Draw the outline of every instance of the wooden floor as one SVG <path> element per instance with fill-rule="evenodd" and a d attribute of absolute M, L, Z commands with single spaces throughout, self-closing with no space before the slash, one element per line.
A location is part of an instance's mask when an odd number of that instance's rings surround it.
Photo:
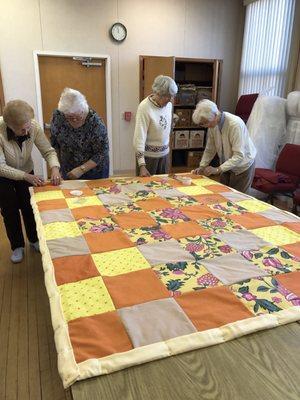
<path fill-rule="evenodd" d="M 9 261 L 10 250 L 0 217 L 0 400 L 63 400 L 67 399 L 82 400 L 146 400 L 150 399 L 167 400 L 254 400 L 300 400 L 300 324 L 294 323 L 267 331 L 256 333 L 230 342 L 130 368 L 116 373 L 88 380 L 74 384 L 70 391 L 64 391 L 57 370 L 57 361 L 50 316 L 49 304 L 44 285 L 40 255 L 27 247 L 24 263 L 14 265 Z"/>
<path fill-rule="evenodd" d="M 53 337 L 53 331 L 51 323 L 49 304 L 45 289 L 40 255 L 26 247 L 25 260 L 19 264 L 11 264 L 10 259 L 10 250 L 8 241 L 5 234 L 1 218 L 0 219 L 0 400 L 63 400 L 71 398 L 69 392 L 65 392 L 57 371 L 57 360 Z"/>

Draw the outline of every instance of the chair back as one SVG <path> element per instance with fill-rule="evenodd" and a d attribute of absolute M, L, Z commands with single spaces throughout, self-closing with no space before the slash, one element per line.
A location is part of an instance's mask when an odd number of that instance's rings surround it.
<path fill-rule="evenodd" d="M 280 153 L 276 164 L 276 169 L 275 167 L 276 172 L 280 172 L 285 174 L 290 175 L 296 176 L 300 178 L 300 145 L 292 144 L 286 144 L 283 148 Z"/>

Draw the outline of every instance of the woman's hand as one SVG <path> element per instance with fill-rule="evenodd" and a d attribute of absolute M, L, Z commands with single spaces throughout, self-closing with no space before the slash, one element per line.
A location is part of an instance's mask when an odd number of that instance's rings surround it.
<path fill-rule="evenodd" d="M 219 168 L 216 168 L 211 166 L 207 166 L 204 170 L 204 175 L 207 176 L 216 175 L 220 173 L 220 172 Z"/>
<path fill-rule="evenodd" d="M 75 168 L 69 172 L 67 174 L 68 178 L 72 180 L 80 179 L 80 178 L 83 174 L 83 172 L 81 168 L 77 167 Z"/>
<path fill-rule="evenodd" d="M 31 184 L 31 185 L 36 186 L 43 186 L 44 184 L 44 180 L 38 176 L 36 175 L 25 173 L 24 178 L 24 180 Z"/>
<path fill-rule="evenodd" d="M 197 169 L 191 171 L 192 174 L 201 175 L 204 173 L 204 167 L 200 167 L 196 168 Z"/>
<path fill-rule="evenodd" d="M 146 177 L 151 176 L 151 175 L 147 169 L 145 165 L 142 165 L 140 168 L 139 175 L 142 177 Z"/>
<path fill-rule="evenodd" d="M 61 175 L 59 171 L 59 168 L 57 167 L 52 167 L 51 172 L 51 183 L 55 186 L 56 186 L 60 185 L 61 181 Z"/>

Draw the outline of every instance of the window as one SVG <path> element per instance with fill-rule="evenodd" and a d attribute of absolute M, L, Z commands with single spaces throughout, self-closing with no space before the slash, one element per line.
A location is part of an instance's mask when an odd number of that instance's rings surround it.
<path fill-rule="evenodd" d="M 259 92 L 273 95 L 284 96 L 285 92 L 288 64 L 295 7 L 295 0 L 259 0 L 247 5 L 240 76 L 239 91 L 239 95 Z"/>

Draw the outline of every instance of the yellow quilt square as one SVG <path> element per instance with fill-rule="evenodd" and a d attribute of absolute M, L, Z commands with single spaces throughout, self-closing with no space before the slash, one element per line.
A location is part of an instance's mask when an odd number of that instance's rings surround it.
<path fill-rule="evenodd" d="M 253 199 L 249 199 L 251 200 L 244 200 L 236 202 L 238 205 L 246 209 L 250 212 L 261 212 L 271 208 L 273 207 L 269 204 L 262 201 L 257 200 Z"/>
<path fill-rule="evenodd" d="M 190 292 L 205 289 L 209 287 L 222 286 L 222 282 L 208 271 L 204 266 L 196 262 L 179 262 L 177 263 L 163 264 L 152 266 L 152 269 L 161 280 L 172 296 L 177 296 L 187 292 Z"/>
<path fill-rule="evenodd" d="M 218 183 L 218 182 L 215 181 L 211 179 L 207 178 L 204 178 L 200 179 L 193 179 L 192 182 L 194 185 L 201 186 L 205 187 L 204 186 L 214 185 Z M 225 192 L 225 187 L 224 190 Z"/>
<path fill-rule="evenodd" d="M 58 287 L 61 297 L 61 302 L 65 318 L 67 322 L 80 317 L 85 317 L 115 310 L 114 305 L 107 289 L 101 277 L 95 277 L 76 282 L 62 285 Z"/>
<path fill-rule="evenodd" d="M 185 186 L 183 187 L 178 187 L 177 190 L 181 191 L 181 192 L 191 196 L 196 195 L 208 194 L 212 194 L 213 192 L 201 186 Z"/>
<path fill-rule="evenodd" d="M 80 236 L 81 234 L 80 230 L 76 222 L 72 222 L 55 222 L 44 225 L 45 234 L 46 240 L 50 240 L 68 237 L 73 237 Z"/>
<path fill-rule="evenodd" d="M 151 268 L 150 264 L 148 262 L 137 248 L 129 248 L 102 253 L 98 254 L 93 254 L 92 257 L 97 268 L 101 275 L 106 276 L 113 276 L 127 273 L 144 269 Z"/>
<path fill-rule="evenodd" d="M 69 208 L 71 209 L 88 206 L 101 205 L 103 204 L 99 199 L 97 196 L 84 196 L 86 197 L 81 197 L 67 198 L 66 201 L 68 205 Z"/>
<path fill-rule="evenodd" d="M 289 296 L 291 292 L 286 289 L 273 277 L 263 277 L 265 278 L 252 279 L 229 286 L 232 291 L 254 315 L 259 315 L 277 312 L 294 306 L 293 299 Z"/>
<path fill-rule="evenodd" d="M 300 241 L 300 234 L 297 233 L 285 227 L 278 225 L 276 226 L 272 226 L 259 228 L 251 230 L 250 231 L 259 237 L 272 244 L 277 246 L 295 243 L 295 242 Z"/>
<path fill-rule="evenodd" d="M 41 192 L 34 193 L 34 198 L 36 202 L 42 201 L 45 200 L 52 200 L 64 198 L 64 195 L 62 191 L 60 190 L 53 190 L 49 191 Z"/>

